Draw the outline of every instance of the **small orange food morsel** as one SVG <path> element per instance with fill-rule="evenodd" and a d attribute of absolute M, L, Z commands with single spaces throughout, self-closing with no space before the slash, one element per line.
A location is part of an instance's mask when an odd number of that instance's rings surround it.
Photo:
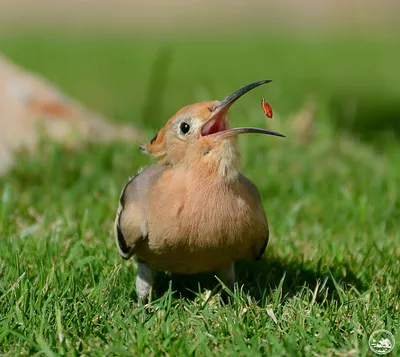
<path fill-rule="evenodd" d="M 272 108 L 269 103 L 264 99 L 266 98 L 262 98 L 261 103 L 262 108 L 265 114 L 268 118 L 272 118 L 273 117 L 273 113 Z"/>

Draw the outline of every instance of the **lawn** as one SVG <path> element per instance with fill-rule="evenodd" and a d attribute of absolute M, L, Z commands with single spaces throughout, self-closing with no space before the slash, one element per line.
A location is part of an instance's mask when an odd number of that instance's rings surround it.
<path fill-rule="evenodd" d="M 228 305 L 221 301 L 220 288 L 211 274 L 197 277 L 174 277 L 161 273 L 157 277 L 158 286 L 149 309 L 136 307 L 137 296 L 134 287 L 136 266 L 133 260 L 126 262 L 119 257 L 113 237 L 113 222 L 120 192 L 129 177 L 151 160 L 138 151 L 138 144 L 86 145 L 80 150 L 69 150 L 53 143 L 43 142 L 41 155 L 32 158 L 22 153 L 15 168 L 0 180 L 0 351 L 3 355 L 72 356 L 190 355 L 357 356 L 373 355 L 368 346 L 368 338 L 374 330 L 381 328 L 391 331 L 398 342 L 391 355 L 400 355 L 400 144 L 399 140 L 400 46 L 396 37 L 304 36 L 251 35 L 210 37 L 116 35 L 112 36 L 49 34 L 39 32 L 28 35 L 3 35 L 0 39 L 0 49 L 23 66 L 43 74 L 72 96 L 116 121 L 130 123 L 141 128 L 150 139 L 159 127 L 182 106 L 200 100 L 221 99 L 243 85 L 256 80 L 270 78 L 274 82 L 248 94 L 233 107 L 231 113 L 232 125 L 268 126 L 287 135 L 286 139 L 252 135 L 240 137 L 243 173 L 258 185 L 271 228 L 270 244 L 261 262 L 237 262 L 238 283 Z M 276 111 L 273 120 L 266 119 L 258 103 L 264 95 Z M 308 114 L 310 127 L 300 128 Z M 315 110 L 303 109 L 306 104 L 315 106 Z"/>

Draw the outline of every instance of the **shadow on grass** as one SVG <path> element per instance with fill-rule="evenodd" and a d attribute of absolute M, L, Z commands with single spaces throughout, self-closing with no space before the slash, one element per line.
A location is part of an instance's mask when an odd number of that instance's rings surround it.
<path fill-rule="evenodd" d="M 361 292 L 366 290 L 366 288 L 361 280 L 355 275 L 347 264 L 343 264 L 336 266 L 318 266 L 317 270 L 306 266 L 306 264 L 298 261 L 287 261 L 279 259 L 275 257 L 268 257 L 258 262 L 247 260 L 236 263 L 237 282 L 239 287 L 243 285 L 245 293 L 251 296 L 260 303 L 273 294 L 282 282 L 282 296 L 284 300 L 293 297 L 307 287 L 313 291 L 318 281 L 322 284 L 324 281 L 328 299 L 340 300 L 340 292 L 338 292 L 335 282 L 340 285 L 351 286 Z M 159 272 L 156 277 L 156 288 L 154 292 L 154 297 L 157 298 L 163 295 L 168 289 L 170 282 L 175 296 L 192 300 L 196 298 L 197 294 L 206 290 L 221 291 L 222 288 L 213 274 L 199 274 L 191 276 L 178 275 Z M 324 297 L 318 296 L 317 301 Z"/>

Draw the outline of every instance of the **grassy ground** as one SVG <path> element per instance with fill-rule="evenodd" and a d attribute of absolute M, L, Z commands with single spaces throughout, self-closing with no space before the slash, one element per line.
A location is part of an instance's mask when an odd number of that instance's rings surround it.
<path fill-rule="evenodd" d="M 379 327 L 391 330 L 398 343 L 391 355 L 400 355 L 400 244 L 400 145 L 397 135 L 400 107 L 396 99 L 400 93 L 398 63 L 400 51 L 397 40 L 377 40 L 373 38 L 321 38 L 235 37 L 215 39 L 161 39 L 130 36 L 111 38 L 32 35 L 0 38 L 0 48 L 18 62 L 45 75 L 85 103 L 119 121 L 131 122 L 145 130 L 150 139 L 158 127 L 181 106 L 200 100 L 222 98 L 243 84 L 263 78 L 272 78 L 274 82 L 249 94 L 233 106 L 232 125 L 268 126 L 287 134 L 287 140 L 253 136 L 240 138 L 244 173 L 258 185 L 271 226 L 271 241 L 264 258 L 260 263 L 244 262 L 237 263 L 238 283 L 230 304 L 223 305 L 212 275 L 191 279 L 160 274 L 151 312 L 135 307 L 135 264 L 119 259 L 112 233 L 112 226 L 120 191 L 130 175 L 150 161 L 137 150 L 137 145 L 88 145 L 81 151 L 69 151 L 51 143 L 42 144 L 42 155 L 31 159 L 22 154 L 14 170 L 0 181 L 0 351 L 5 355 L 91 355 L 241 355 L 368 356 L 368 336 Z M 293 115 L 311 96 L 316 99 L 314 134 L 309 140 L 301 141 L 297 127 L 292 127 Z M 258 104 L 264 95 L 275 108 L 276 118 L 267 122 Z M 151 73 L 157 74 L 151 85 Z"/>

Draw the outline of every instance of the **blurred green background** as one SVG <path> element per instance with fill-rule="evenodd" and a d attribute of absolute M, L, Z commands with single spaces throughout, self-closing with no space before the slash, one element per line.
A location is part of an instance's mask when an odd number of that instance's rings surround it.
<path fill-rule="evenodd" d="M 157 95 L 151 99 L 153 108 L 151 122 L 155 130 L 179 108 L 189 103 L 204 99 L 220 99 L 242 84 L 262 78 L 271 78 L 274 82 L 266 91 L 277 112 L 286 115 L 296 111 L 311 95 L 328 104 L 332 114 L 332 121 L 339 129 L 351 130 L 355 135 L 370 139 L 378 133 L 390 131 L 399 133 L 399 117 L 400 73 L 397 69 L 400 57 L 400 42 L 398 34 L 383 32 L 379 37 L 375 34 L 325 34 L 314 31 L 298 34 L 281 34 L 277 29 L 264 33 L 257 31 L 228 35 L 219 32 L 202 34 L 200 32 L 169 34 L 164 35 L 125 33 L 119 35 L 104 31 L 101 36 L 94 33 L 73 34 L 54 29 L 51 34 L 46 32 L 6 34 L 0 37 L 0 45 L 3 52 L 19 64 L 50 79 L 64 91 L 80 100 L 85 104 L 117 120 L 124 120 L 140 126 L 144 112 L 149 106 L 149 95 Z M 258 98 L 249 98 L 246 103 L 238 103 L 236 113 L 245 107 L 258 105 Z M 153 72 L 158 82 L 150 78 Z"/>
<path fill-rule="evenodd" d="M 168 290 L 168 279 L 160 279 L 161 290 L 168 291 L 155 296 L 154 315 L 135 308 L 136 297 L 133 285 L 136 268 L 132 262 L 121 262 L 114 244 L 112 226 L 120 191 L 130 176 L 152 161 L 137 150 L 138 144 L 88 144 L 75 151 L 44 141 L 37 156 L 20 155 L 14 169 L 0 180 L 0 313 L 0 346 L 9 355 L 38 353 L 44 355 L 213 355 L 369 355 L 368 336 L 376 328 L 388 328 L 400 343 L 399 263 L 400 259 L 400 32 L 395 23 L 399 5 L 389 0 L 378 4 L 346 1 L 262 2 L 242 2 L 106 2 L 0 2 L 0 51 L 17 63 L 48 78 L 62 90 L 115 122 L 125 122 L 141 129 L 149 139 L 179 108 L 195 101 L 221 99 L 243 85 L 264 78 L 274 82 L 252 92 L 236 103 L 230 114 L 233 126 L 267 126 L 288 135 L 286 140 L 244 135 L 240 142 L 244 173 L 258 185 L 271 226 L 271 243 L 261 264 L 238 263 L 238 288 L 231 305 L 225 306 L 216 298 L 196 294 L 185 300 Z M 175 281 L 171 288 L 186 296 L 188 288 L 197 291 L 197 281 Z M 266 119 L 260 107 L 260 98 L 265 96 L 274 109 L 274 120 Z M 400 354 L 399 342 L 392 355 Z"/>

